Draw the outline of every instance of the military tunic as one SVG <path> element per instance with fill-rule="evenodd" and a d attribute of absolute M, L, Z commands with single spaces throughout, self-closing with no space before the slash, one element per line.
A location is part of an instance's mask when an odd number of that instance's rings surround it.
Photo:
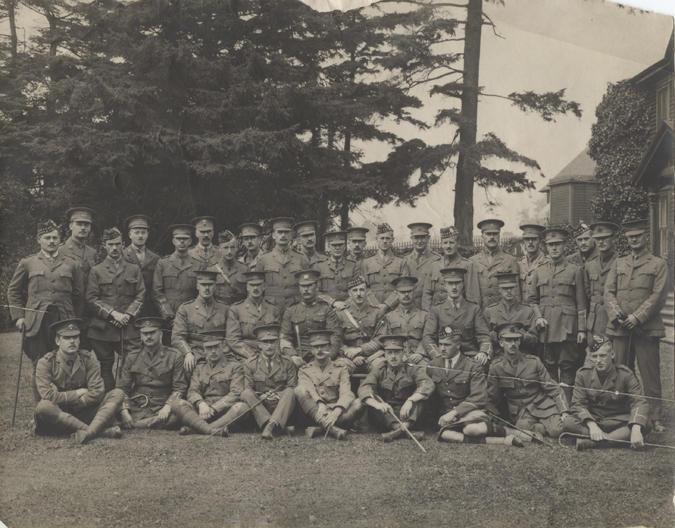
<path fill-rule="evenodd" d="M 263 299 L 258 305 L 248 298 L 230 306 L 227 317 L 226 326 L 226 340 L 229 346 L 236 355 L 243 358 L 253 358 L 258 352 L 257 342 L 253 330 L 256 326 L 280 323 L 280 312 L 278 308 L 268 301 Z"/>
<path fill-rule="evenodd" d="M 219 265 L 223 259 L 222 251 L 216 246 L 212 245 L 205 248 L 199 244 L 198 244 L 187 251 L 192 260 L 193 268 L 196 271 L 213 270 Z"/>
<path fill-rule="evenodd" d="M 567 262 L 583 268 L 586 263 L 590 262 L 595 259 L 598 258 L 599 254 L 597 247 L 594 247 L 588 256 L 583 256 L 579 250 L 570 255 L 566 257 Z"/>
<path fill-rule="evenodd" d="M 174 322 L 171 339 L 171 344 L 184 355 L 192 353 L 197 361 L 203 357 L 203 349 L 202 344 L 205 338 L 200 334 L 213 330 L 226 330 L 226 323 L 229 307 L 213 298 L 209 303 L 199 297 L 183 304 L 178 308 Z"/>
<path fill-rule="evenodd" d="M 396 308 L 384 316 L 383 323 L 377 333 L 377 337 L 384 335 L 399 335 L 407 337 L 406 347 L 409 354 L 421 354 L 426 361 L 431 357 L 422 343 L 424 329 L 430 313 L 412 306 L 407 310 L 400 304 Z"/>
<path fill-rule="evenodd" d="M 223 413 L 237 403 L 244 388 L 244 376 L 242 366 L 237 362 L 222 356 L 213 366 L 208 360 L 199 363 L 195 368 L 192 374 L 187 392 L 187 401 L 197 408 L 202 400 L 215 410 L 218 415 Z"/>
<path fill-rule="evenodd" d="M 320 293 L 324 294 L 328 299 L 340 301 L 345 301 L 348 297 L 348 290 L 347 286 L 348 282 L 358 274 L 358 266 L 352 261 L 342 258 L 337 261 L 332 258 L 327 258 L 312 267 L 321 273 L 318 289 Z"/>
<path fill-rule="evenodd" d="M 519 276 L 520 272 L 519 266 L 517 260 L 511 255 L 499 249 L 493 254 L 486 250 L 472 256 L 470 260 L 477 266 L 477 270 L 481 297 L 480 307 L 486 307 L 499 301 L 501 297 L 496 276 L 498 273 L 513 273 Z M 520 293 L 520 286 L 516 289 Z"/>
<path fill-rule="evenodd" d="M 577 373 L 572 399 L 571 412 L 580 423 L 585 425 L 586 420 L 595 421 L 605 432 L 609 432 L 621 426 L 637 424 L 643 427 L 647 425 L 649 408 L 646 400 L 642 394 L 640 383 L 630 369 L 622 365 L 613 366 L 605 373 L 604 381 L 600 379 L 597 369 L 591 365 L 584 365 Z"/>
<path fill-rule="evenodd" d="M 82 270 L 84 283 L 87 283 L 89 272 L 96 264 L 96 257 L 97 253 L 96 249 L 86 244 L 82 245 L 78 243 L 70 236 L 59 248 L 59 254 L 70 258 L 76 261 L 80 266 Z"/>
<path fill-rule="evenodd" d="M 346 368 L 337 365 L 329 360 L 323 370 L 315 359 L 298 370 L 298 384 L 296 388 L 296 395 L 304 410 L 310 417 L 314 417 L 316 409 L 319 403 L 324 403 L 330 410 L 339 407 L 346 411 L 355 400 L 355 396 L 351 389 L 349 374 Z"/>
<path fill-rule="evenodd" d="M 302 256 L 303 256 L 307 259 L 309 263 L 309 267 L 313 269 L 317 269 L 320 264 L 327 261 L 331 258 L 324 254 L 317 251 L 314 251 L 311 255 L 307 255 L 304 251 L 298 249 L 297 253 Z"/>
<path fill-rule="evenodd" d="M 165 404 L 182 399 L 185 395 L 187 388 L 187 382 L 183 366 L 183 358 L 181 353 L 174 348 L 161 345 L 153 352 L 144 346 L 136 353 L 128 357 L 117 385 L 127 395 L 123 408 L 128 409 L 134 420 L 146 418 L 157 414 Z M 144 397 L 134 398 L 140 395 L 147 396 L 147 406 Z"/>
<path fill-rule="evenodd" d="M 246 265 L 247 270 L 254 270 L 257 264 L 258 257 L 262 253 L 258 252 L 253 257 L 249 252 L 245 252 L 238 260 L 242 264 Z"/>
<path fill-rule="evenodd" d="M 364 356 L 369 356 L 380 348 L 380 343 L 375 338 L 375 331 L 378 324 L 382 324 L 379 317 L 380 312 L 379 307 L 365 299 L 363 303 L 359 306 L 350 299 L 346 303 L 345 309 L 336 312 L 341 327 L 344 345 L 350 347 L 362 347 Z M 347 311 L 359 325 L 357 326 L 348 318 Z"/>
<path fill-rule="evenodd" d="M 243 274 L 249 270 L 247 266 L 235 260 L 228 264 L 224 259 L 219 265 L 217 278 L 215 296 L 217 300 L 226 304 L 231 305 L 242 300 L 246 297 L 246 282 Z"/>
<path fill-rule="evenodd" d="M 486 376 L 484 370 L 480 364 L 463 354 L 459 354 L 453 366 L 452 360 L 441 357 L 434 358 L 426 367 L 428 375 L 434 384 L 436 393 L 439 398 L 441 415 L 453 410 L 457 413 L 457 418 L 461 418 L 473 411 L 485 409 L 488 400 Z"/>
<path fill-rule="evenodd" d="M 496 414 L 502 400 L 506 401 L 511 423 L 530 431 L 537 422 L 544 424 L 548 436 L 557 437 L 562 431 L 561 413 L 569 411 L 569 407 L 561 388 L 551 377 L 540 359 L 532 355 L 520 354 L 513 361 L 505 355 L 496 358 L 490 365 L 488 376 L 488 394 L 489 400 L 488 409 Z"/>
<path fill-rule="evenodd" d="M 265 298 L 283 310 L 295 302 L 299 297 L 299 291 L 295 276 L 296 272 L 309 268 L 309 262 L 306 257 L 290 249 L 285 252 L 276 247 L 270 251 L 259 255 L 255 270 L 265 272 Z"/>
<path fill-rule="evenodd" d="M 460 347 L 461 352 L 468 356 L 475 356 L 479 351 L 491 356 L 492 352 L 489 329 L 480 308 L 475 304 L 460 298 L 455 304 L 449 297 L 445 302 L 432 308 L 426 320 L 423 333 L 423 345 L 431 359 L 438 355 L 437 349 L 438 335 L 441 329 L 450 327 L 452 331 L 461 334 Z"/>
<path fill-rule="evenodd" d="M 182 260 L 175 251 L 173 254 L 160 259 L 156 266 L 153 281 L 153 288 L 152 297 L 162 317 L 168 319 L 175 317 L 176 311 L 181 304 L 195 298 L 197 293 L 195 270 L 192 259 L 188 256 Z"/>
<path fill-rule="evenodd" d="M 410 274 L 418 279 L 418 281 L 413 292 L 413 302 L 417 308 L 422 308 L 423 299 L 425 287 L 428 278 L 437 267 L 438 263 L 443 261 L 443 257 L 427 248 L 421 255 L 414 249 L 403 258 L 403 259 L 409 270 Z M 428 307 L 422 309 L 428 310 Z"/>
<path fill-rule="evenodd" d="M 330 337 L 332 358 L 337 357 L 342 343 L 341 327 L 335 311 L 322 300 L 318 299 L 308 305 L 301 301 L 290 306 L 284 311 L 281 322 L 282 351 L 287 348 L 293 348 L 295 352 L 289 355 L 309 356 L 311 352 L 309 345 L 308 332 L 315 330 L 330 330 L 334 334 Z M 297 338 L 298 332 L 300 336 L 300 344 Z"/>
<path fill-rule="evenodd" d="M 67 364 L 65 354 L 60 354 L 56 351 L 49 352 L 38 361 L 36 372 L 36 381 L 37 389 L 41 399 L 51 401 L 63 409 L 71 412 L 98 405 L 104 397 L 104 385 L 100 372 L 100 366 L 95 356 L 92 352 L 80 349 L 75 355 L 72 365 Z M 76 390 L 87 387 L 87 392 L 81 397 L 77 397 Z"/>
<path fill-rule="evenodd" d="M 534 260 L 530 261 L 527 255 L 523 256 L 518 262 L 520 273 L 519 272 L 521 293 L 521 299 L 526 299 L 528 294 L 528 289 L 532 281 L 532 277 L 535 270 L 544 263 L 548 261 L 548 256 L 544 253 L 540 251 L 537 255 Z"/>
<path fill-rule="evenodd" d="M 440 270 L 449 267 L 461 267 L 467 270 L 464 276 L 464 298 L 469 301 L 480 305 L 481 300 L 477 266 L 469 260 L 464 258 L 458 254 L 452 259 L 448 259 L 444 257 L 432 264 L 430 272 L 425 280 L 422 299 L 422 309 L 429 311 L 434 305 L 439 304 L 446 300 L 447 293 L 443 279 Z"/>
<path fill-rule="evenodd" d="M 379 302 L 393 306 L 397 299 L 394 293 L 394 288 L 391 282 L 395 279 L 401 276 L 409 275 L 410 271 L 405 261 L 401 258 L 394 255 L 392 250 L 383 255 L 379 252 L 372 256 L 362 260 L 360 272 L 366 280 L 371 292 Z"/>
<path fill-rule="evenodd" d="M 297 369 L 292 361 L 276 352 L 269 360 L 262 353 L 244 362 L 244 390 L 240 399 L 253 408 L 261 394 L 272 390 L 274 396 L 263 401 L 262 405 L 255 407 L 252 412 L 259 427 L 263 428 L 270 419 L 282 427 L 286 425 L 295 406 L 295 396 L 294 391 L 298 381 Z"/>
<path fill-rule="evenodd" d="M 484 315 L 489 328 L 494 351 L 499 349 L 498 336 L 496 330 L 497 326 L 507 323 L 517 323 L 521 325 L 526 329 L 521 342 L 524 351 L 537 355 L 537 346 L 539 341 L 537 328 L 535 324 L 536 320 L 534 310 L 529 306 L 516 301 L 509 305 L 503 299 L 499 302 L 488 307 L 484 311 Z"/>
<path fill-rule="evenodd" d="M 604 302 L 604 287 L 609 270 L 616 257 L 613 253 L 607 261 L 603 260 L 601 256 L 592 260 L 587 262 L 584 267 L 584 281 L 588 303 L 588 307 L 586 328 L 588 333 L 589 341 L 594 335 L 601 336 L 605 335 L 608 322 L 608 317 Z"/>
<path fill-rule="evenodd" d="M 123 251 L 123 257 L 130 263 L 138 265 L 141 269 L 143 279 L 145 287 L 145 295 L 141 315 L 151 316 L 157 313 L 154 306 L 153 299 L 153 282 L 155 270 L 160 257 L 146 247 L 143 262 L 140 262 L 137 253 L 130 244 Z"/>

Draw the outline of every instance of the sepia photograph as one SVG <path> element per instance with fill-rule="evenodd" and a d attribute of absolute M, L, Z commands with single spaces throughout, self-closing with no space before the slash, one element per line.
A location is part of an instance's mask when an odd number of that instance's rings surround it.
<path fill-rule="evenodd" d="M 675 522 L 675 7 L 666 1 L 613 0 L 0 0 L 0 528 L 192 527 L 205 528 L 671 528 Z"/>

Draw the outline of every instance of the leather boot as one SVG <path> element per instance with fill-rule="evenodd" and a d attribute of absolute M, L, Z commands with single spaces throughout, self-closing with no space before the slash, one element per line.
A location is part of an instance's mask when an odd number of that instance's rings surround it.
<path fill-rule="evenodd" d="M 497 437 L 491 436 L 485 437 L 485 444 L 491 444 L 504 445 L 516 447 L 525 447 L 522 441 L 516 437 L 512 435 L 508 435 L 504 437 Z"/>
<path fill-rule="evenodd" d="M 345 440 L 347 435 L 347 431 L 337 426 L 333 425 L 328 431 L 328 435 L 338 440 Z"/>
<path fill-rule="evenodd" d="M 404 430 L 398 425 L 396 428 L 388 432 L 381 435 L 382 440 L 386 443 L 392 442 L 392 441 L 401 437 L 405 434 Z"/>
<path fill-rule="evenodd" d="M 122 405 L 124 398 L 124 392 L 120 389 L 114 389 L 106 394 L 93 419 L 85 431 L 76 433 L 76 442 L 83 444 L 98 436 L 113 420 L 115 416 L 119 411 Z"/>
<path fill-rule="evenodd" d="M 121 428 L 118 426 L 114 426 L 103 430 L 97 437 L 103 438 L 114 439 L 120 439 L 123 435 Z"/>
<path fill-rule="evenodd" d="M 37 419 L 42 421 L 49 425 L 55 426 L 67 434 L 73 433 L 80 430 L 87 430 L 87 425 L 74 416 L 61 410 L 57 405 L 50 401 L 45 400 L 41 400 L 36 407 L 35 414 Z"/>
<path fill-rule="evenodd" d="M 171 406 L 172 412 L 176 415 L 182 425 L 183 424 L 199 434 L 210 435 L 214 433 L 215 429 L 199 416 L 199 414 L 193 409 L 191 404 L 183 400 L 172 403 Z"/>
<path fill-rule="evenodd" d="M 320 433 L 322 428 L 314 426 L 310 426 L 305 429 L 305 434 L 309 439 L 317 437 Z"/>
<path fill-rule="evenodd" d="M 261 435 L 263 439 L 268 440 L 272 440 L 274 437 L 274 432 L 275 428 L 277 425 L 274 421 L 270 420 L 266 425 Z"/>

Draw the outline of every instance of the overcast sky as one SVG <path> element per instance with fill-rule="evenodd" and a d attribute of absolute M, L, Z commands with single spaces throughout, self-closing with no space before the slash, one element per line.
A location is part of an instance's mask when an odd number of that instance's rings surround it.
<path fill-rule="evenodd" d="M 486 87 L 486 92 L 504 94 L 519 90 L 553 91 L 565 87 L 567 97 L 580 103 L 583 110 L 583 118 L 563 117 L 554 123 L 546 123 L 533 114 L 523 114 L 504 100 L 485 98 L 479 104 L 479 136 L 492 130 L 512 148 L 538 161 L 546 178 L 534 175 L 539 190 L 585 147 L 590 137 L 596 107 L 610 83 L 632 76 L 662 57 L 673 25 L 673 17 L 650 13 L 634 13 L 602 0 L 505 0 L 505 6 L 484 2 L 485 10 L 497 25 L 502 38 L 495 37 L 489 28 L 484 27 L 481 54 L 480 84 Z M 354 223 L 386 221 L 397 231 L 397 238 L 407 238 L 406 224 L 423 219 L 434 224 L 434 236 L 440 226 L 453 224 L 453 203 L 454 171 L 449 170 L 434 187 L 429 195 L 419 200 L 416 207 L 390 205 L 378 210 L 367 203 L 351 216 Z M 534 218 L 542 216 L 544 195 L 537 191 L 515 194 L 491 191 L 489 198 L 501 204 L 492 208 L 486 207 L 487 198 L 482 189 L 475 188 L 475 218 L 496 215 L 507 221 L 505 230 L 515 232 L 523 217 Z M 423 132 L 407 127 L 398 130 L 406 139 L 417 135 L 430 144 L 443 143 L 453 133 L 453 129 L 446 127 Z M 431 124 L 436 111 L 446 102 L 437 97 L 429 99 L 421 89 L 417 94 L 423 99 L 424 107 L 417 115 Z M 30 11 L 21 10 L 19 23 L 30 31 L 42 19 Z M 387 150 L 376 146 L 364 146 L 366 159 L 382 159 Z M 302 0 L 325 7 L 336 0 Z M 369 0 L 342 0 L 356 6 L 366 4 Z"/>

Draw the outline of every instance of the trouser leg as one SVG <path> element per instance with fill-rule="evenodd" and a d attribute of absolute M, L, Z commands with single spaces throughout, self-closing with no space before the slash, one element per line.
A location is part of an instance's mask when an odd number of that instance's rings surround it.
<path fill-rule="evenodd" d="M 38 424 L 37 431 L 44 430 L 40 425 L 44 424 L 46 429 L 56 434 L 69 434 L 78 431 L 87 429 L 87 424 L 83 422 L 71 414 L 64 412 L 59 406 L 52 402 L 47 400 L 40 400 L 35 409 L 35 419 Z"/>
<path fill-rule="evenodd" d="M 635 350 L 635 354 L 640 375 L 643 385 L 643 394 L 648 397 L 648 401 L 650 412 L 650 419 L 653 421 L 661 420 L 661 403 L 660 399 L 662 394 L 660 367 L 660 362 L 659 339 L 647 336 L 638 335 L 634 335 L 632 339 Z"/>
<path fill-rule="evenodd" d="M 612 336 L 610 337 L 615 357 L 616 364 L 624 365 L 634 371 L 634 347 L 628 345 L 632 345 L 628 336 Z"/>
<path fill-rule="evenodd" d="M 210 422 L 210 426 L 215 430 L 219 430 L 229 426 L 232 422 L 236 420 L 246 412 L 248 408 L 247 404 L 241 402 L 237 402 L 231 407 L 221 416 L 214 421 Z"/>
<path fill-rule="evenodd" d="M 571 401 L 572 393 L 577 369 L 579 365 L 580 357 L 578 345 L 575 343 L 569 342 L 559 343 L 560 349 L 558 363 L 559 361 L 560 382 L 564 383 L 569 386 L 564 388 L 564 392 L 568 401 Z"/>
<path fill-rule="evenodd" d="M 105 429 L 109 427 L 120 410 L 124 400 L 125 396 L 124 392 L 120 389 L 113 389 L 107 393 L 98 408 L 94 417 L 86 429 L 86 433 L 83 442 L 85 442 L 96 437 Z"/>
<path fill-rule="evenodd" d="M 296 399 L 300 407 L 304 413 L 312 422 L 317 423 L 318 404 L 308 394 L 301 391 L 296 386 L 295 393 Z"/>
<path fill-rule="evenodd" d="M 543 348 L 543 362 L 549 374 L 555 381 L 559 381 L 558 363 L 560 348 L 560 343 L 546 343 Z"/>
<path fill-rule="evenodd" d="M 119 344 L 114 342 L 91 339 L 91 344 L 95 354 L 100 364 L 101 370 L 101 374 L 104 384 L 105 391 L 108 392 L 115 387 L 115 382 L 113 374 L 113 367 L 115 356 L 115 350 Z"/>
<path fill-rule="evenodd" d="M 277 424 L 282 428 L 286 426 L 295 407 L 296 402 L 293 388 L 287 388 L 279 393 L 279 399 L 273 412 L 271 418 L 271 420 Z"/>
<path fill-rule="evenodd" d="M 347 409 L 346 408 L 337 421 L 337 425 L 343 427 L 348 427 L 360 416 L 363 411 L 363 405 L 360 399 L 356 398 L 350 404 Z"/>
<path fill-rule="evenodd" d="M 214 428 L 198 415 L 192 404 L 184 400 L 179 400 L 171 403 L 170 402 L 172 413 L 174 413 L 179 423 L 188 427 L 199 434 L 209 435 L 213 433 Z"/>
<path fill-rule="evenodd" d="M 259 404 L 259 397 L 252 389 L 246 389 L 241 393 L 240 398 L 251 410 L 257 425 L 262 429 L 271 418 L 269 411 L 265 408 L 265 404 Z"/>

